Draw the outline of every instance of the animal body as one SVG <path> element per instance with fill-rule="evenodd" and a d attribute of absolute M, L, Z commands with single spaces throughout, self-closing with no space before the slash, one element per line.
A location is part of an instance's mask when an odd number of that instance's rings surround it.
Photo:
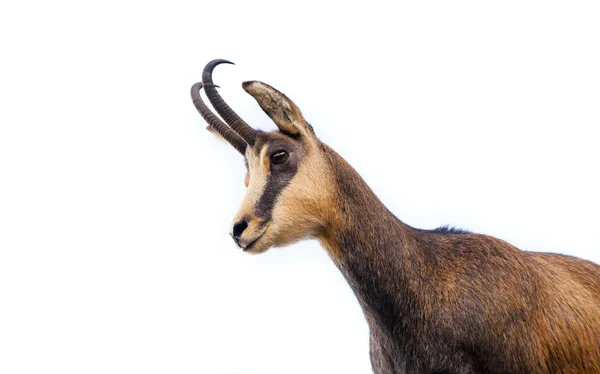
<path fill-rule="evenodd" d="M 373 370 L 377 374 L 392 373 L 600 373 L 600 266 L 584 260 L 558 254 L 525 252 L 497 238 L 453 229 L 421 230 L 403 223 L 388 210 L 351 166 L 333 150 L 319 139 L 296 105 L 283 94 L 266 84 L 257 81 L 243 83 L 243 87 L 278 126 L 279 131 L 263 132 L 252 128 L 228 107 L 217 92 L 212 80 L 212 70 L 226 60 L 214 60 L 205 67 L 202 82 L 194 85 L 191 92 L 194 103 L 213 131 L 219 134 L 244 156 L 247 167 L 245 181 L 247 191 L 231 227 L 231 236 L 243 251 L 256 254 L 305 239 L 317 239 L 345 277 L 358 299 L 370 328 L 370 353 Z M 223 120 L 214 115 L 200 97 L 201 87 Z"/>

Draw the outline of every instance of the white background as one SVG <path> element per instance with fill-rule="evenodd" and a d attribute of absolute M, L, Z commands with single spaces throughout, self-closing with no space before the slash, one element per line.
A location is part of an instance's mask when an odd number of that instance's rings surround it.
<path fill-rule="evenodd" d="M 242 80 L 264 80 L 284 92 L 298 104 L 320 137 L 353 164 L 389 208 L 406 223 L 423 229 L 448 224 L 499 237 L 523 249 L 565 253 L 600 262 L 598 226 L 599 199 L 600 7 L 599 2 L 511 1 L 431 1 L 392 5 L 384 3 L 231 2 L 198 0 L 189 2 L 44 1 L 3 2 L 0 11 L 0 373 L 369 373 L 368 329 L 350 289 L 317 242 L 306 242 L 255 257 L 239 252 L 227 232 L 244 192 L 242 158 L 229 146 L 210 134 L 189 100 L 189 87 L 200 78 L 203 66 L 214 58 L 228 58 L 238 65 L 217 67 L 214 77 L 225 99 L 250 123 L 263 130 L 276 128 L 241 88 Z"/>

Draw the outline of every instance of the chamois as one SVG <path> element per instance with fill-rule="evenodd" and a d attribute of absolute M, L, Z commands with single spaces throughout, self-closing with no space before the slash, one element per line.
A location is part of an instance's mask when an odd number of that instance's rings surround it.
<path fill-rule="evenodd" d="M 600 266 L 591 262 L 560 254 L 525 252 L 495 237 L 446 228 L 431 230 L 416 229 L 402 222 L 389 211 L 352 167 L 332 149 L 318 139 L 313 128 L 290 99 L 267 84 L 256 81 L 244 82 L 242 86 L 277 125 L 279 131 L 267 132 L 253 129 L 230 108 L 219 95 L 212 80 L 213 69 L 227 60 L 213 60 L 203 70 L 202 81 L 192 86 L 191 95 L 194 104 L 211 129 L 225 139 L 244 157 L 247 168 L 245 179 L 246 194 L 231 226 L 230 235 L 243 251 L 256 254 L 305 239 L 317 239 L 344 276 L 357 297 L 370 329 L 370 354 L 373 371 L 379 373 L 600 373 Z M 200 96 L 201 88 L 222 120 L 210 111 Z"/>

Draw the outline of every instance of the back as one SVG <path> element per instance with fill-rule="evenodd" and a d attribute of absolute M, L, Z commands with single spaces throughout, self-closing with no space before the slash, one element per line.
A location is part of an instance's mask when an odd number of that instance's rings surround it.
<path fill-rule="evenodd" d="M 420 246 L 426 248 L 427 278 L 436 279 L 428 297 L 439 297 L 429 306 L 436 314 L 437 327 L 458 344 L 471 359 L 473 372 L 600 373 L 600 266 L 591 262 L 563 255 L 522 251 L 504 241 L 484 235 L 455 232 L 420 232 Z"/>
<path fill-rule="evenodd" d="M 588 261 L 558 254 L 527 252 L 528 256 L 539 266 L 540 271 L 546 279 L 543 295 L 544 305 L 536 322 L 541 340 L 542 347 L 546 352 L 546 359 L 548 363 L 548 369 L 552 372 L 567 372 L 600 373 L 600 266 Z"/>

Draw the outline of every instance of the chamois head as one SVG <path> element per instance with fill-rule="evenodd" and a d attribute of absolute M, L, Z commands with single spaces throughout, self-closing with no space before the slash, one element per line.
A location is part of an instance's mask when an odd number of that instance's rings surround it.
<path fill-rule="evenodd" d="M 195 106 L 209 125 L 208 129 L 220 135 L 244 156 L 247 172 L 244 180 L 247 190 L 238 212 L 235 216 L 231 225 L 230 234 L 239 247 L 250 253 L 261 253 L 274 246 L 283 246 L 303 239 L 315 237 L 325 228 L 331 199 L 331 177 L 324 154 L 324 145 L 318 140 L 311 126 L 303 117 L 297 106 L 283 94 L 267 84 L 256 81 L 244 82 L 242 86 L 258 103 L 280 130 L 265 132 L 254 129 L 243 120 L 226 104 L 218 93 L 212 80 L 212 71 L 218 64 L 231 62 L 224 60 L 214 60 L 204 68 L 202 81 L 192 86 L 191 95 Z M 213 107 L 225 122 L 212 113 L 201 99 L 200 92 L 202 86 Z"/>

